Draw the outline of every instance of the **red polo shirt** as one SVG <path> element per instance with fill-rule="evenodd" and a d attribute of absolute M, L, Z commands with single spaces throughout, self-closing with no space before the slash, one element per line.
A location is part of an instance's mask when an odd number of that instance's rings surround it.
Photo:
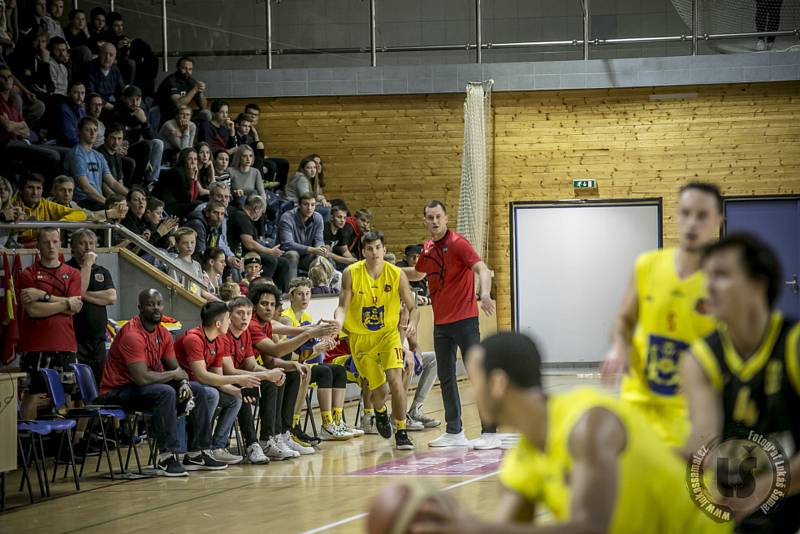
<path fill-rule="evenodd" d="M 213 341 L 208 340 L 201 325 L 188 330 L 177 339 L 175 346 L 176 355 L 179 363 L 189 376 L 189 380 L 193 381 L 197 380 L 190 368 L 190 362 L 197 361 L 204 361 L 207 369 L 222 367 L 222 358 L 229 355 L 226 335 L 217 336 Z"/>
<path fill-rule="evenodd" d="M 250 334 L 252 347 L 254 347 L 261 341 L 266 338 L 272 339 L 272 326 L 270 321 L 263 323 L 261 323 L 254 313 L 248 327 L 248 333 Z"/>
<path fill-rule="evenodd" d="M 237 339 L 230 330 L 225 336 L 227 345 L 227 352 L 231 357 L 235 368 L 242 369 L 247 358 L 256 357 L 256 352 L 253 346 L 252 338 L 249 327 L 242 332 Z"/>
<path fill-rule="evenodd" d="M 112 389 L 134 383 L 128 368 L 130 364 L 138 362 L 145 362 L 149 370 L 157 372 L 164 372 L 163 360 L 175 360 L 175 353 L 171 334 L 161 325 L 156 326 L 153 332 L 147 331 L 142 324 L 140 317 L 136 316 L 123 326 L 114 339 L 105 361 L 100 389 L 101 396 Z"/>
<path fill-rule="evenodd" d="M 449 229 L 439 241 L 427 240 L 424 245 L 415 269 L 427 274 L 428 286 L 434 314 L 434 325 L 448 324 L 478 316 L 477 299 L 475 292 L 473 266 L 482 260 L 465 237 Z"/>
<path fill-rule="evenodd" d="M 41 318 L 33 318 L 22 312 L 20 319 L 20 331 L 19 348 L 20 352 L 76 352 L 77 346 L 73 322 L 73 316 L 61 313 Z M 34 288 L 40 289 L 56 297 L 73 297 L 82 295 L 80 276 L 80 272 L 74 268 L 61 262 L 57 268 L 45 268 L 37 258 L 33 265 L 26 269 L 20 274 L 19 283 L 19 289 Z"/>

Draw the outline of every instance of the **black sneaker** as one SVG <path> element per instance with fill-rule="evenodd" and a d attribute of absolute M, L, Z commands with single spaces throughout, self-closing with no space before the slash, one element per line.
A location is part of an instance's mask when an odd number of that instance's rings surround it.
<path fill-rule="evenodd" d="M 399 450 L 414 450 L 415 447 L 413 442 L 408 435 L 406 430 L 400 430 L 395 433 L 396 448 Z"/>
<path fill-rule="evenodd" d="M 311 446 L 318 445 L 321 443 L 321 439 L 317 437 L 311 436 L 307 434 L 303 431 L 299 425 L 297 425 L 290 430 L 290 433 L 298 439 L 307 443 Z"/>
<path fill-rule="evenodd" d="M 216 460 L 205 452 L 201 452 L 201 454 L 193 458 L 186 454 L 183 461 L 183 466 L 187 471 L 204 470 L 220 470 L 228 468 L 228 464 Z"/>
<path fill-rule="evenodd" d="M 188 476 L 188 473 L 184 467 L 174 455 L 172 455 L 167 458 L 159 461 L 155 467 L 156 473 L 162 476 L 173 477 L 183 477 Z"/>
<path fill-rule="evenodd" d="M 388 411 L 378 412 L 376 409 L 375 414 L 375 422 L 376 428 L 378 432 L 383 438 L 388 439 L 392 437 L 392 428 L 388 413 Z"/>

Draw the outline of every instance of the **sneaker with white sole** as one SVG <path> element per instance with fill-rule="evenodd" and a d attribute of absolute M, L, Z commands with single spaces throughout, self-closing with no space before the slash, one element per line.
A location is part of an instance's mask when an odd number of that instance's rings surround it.
<path fill-rule="evenodd" d="M 184 467 L 175 455 L 171 455 L 163 460 L 159 460 L 154 467 L 155 472 L 160 476 L 173 477 L 184 477 L 188 476 L 188 473 Z"/>
<path fill-rule="evenodd" d="M 374 435 L 379 434 L 375 425 L 375 419 L 374 415 L 370 414 L 370 415 L 362 415 L 361 428 L 365 434 Z"/>
<path fill-rule="evenodd" d="M 441 425 L 441 421 L 427 416 L 421 412 L 417 410 L 415 411 L 413 410 L 408 412 L 408 417 L 412 418 L 417 421 L 423 424 L 424 428 L 433 428 L 437 427 Z"/>
<path fill-rule="evenodd" d="M 407 415 L 405 420 L 406 422 L 406 430 L 411 431 L 420 431 L 425 429 L 423 423 L 417 420 L 410 415 Z"/>
<path fill-rule="evenodd" d="M 469 443 L 463 430 L 457 434 L 445 433 L 427 444 L 430 447 L 454 447 L 469 448 Z"/>
<path fill-rule="evenodd" d="M 483 433 L 477 438 L 469 441 L 469 445 L 472 449 L 479 450 L 502 449 L 502 440 L 494 433 Z"/>
<path fill-rule="evenodd" d="M 247 449 L 246 453 L 248 462 L 254 464 L 267 464 L 271 461 L 264 453 L 263 449 L 259 443 L 252 443 Z"/>
<path fill-rule="evenodd" d="M 294 452 L 279 445 L 274 435 L 267 440 L 261 442 L 262 447 L 265 455 L 273 461 L 281 461 L 295 457 Z"/>
<path fill-rule="evenodd" d="M 395 433 L 396 448 L 399 450 L 414 450 L 414 446 L 413 442 L 410 438 L 405 430 L 400 430 Z"/>
<path fill-rule="evenodd" d="M 316 451 L 313 447 L 309 446 L 304 446 L 298 443 L 292 438 L 288 432 L 275 437 L 289 449 L 295 452 L 299 455 L 311 455 L 316 453 Z"/>
<path fill-rule="evenodd" d="M 188 454 L 185 455 L 183 459 L 183 466 L 186 471 L 205 470 L 223 470 L 227 468 L 228 464 L 217 460 L 209 453 L 212 451 L 202 451 L 201 453 L 192 457 Z"/>
<path fill-rule="evenodd" d="M 336 426 L 332 424 L 327 425 L 323 424 L 319 434 L 320 439 L 324 441 L 342 441 L 351 439 L 353 436 L 345 433 Z"/>
<path fill-rule="evenodd" d="M 346 433 L 351 435 L 354 437 L 360 437 L 364 435 L 364 432 L 361 428 L 351 427 L 344 422 L 345 421 L 341 421 L 338 425 L 339 428 Z"/>
<path fill-rule="evenodd" d="M 225 448 L 221 448 L 212 450 L 212 455 L 217 461 L 222 462 L 229 465 L 234 465 L 240 463 L 243 459 L 243 457 L 238 455 L 233 454 Z"/>

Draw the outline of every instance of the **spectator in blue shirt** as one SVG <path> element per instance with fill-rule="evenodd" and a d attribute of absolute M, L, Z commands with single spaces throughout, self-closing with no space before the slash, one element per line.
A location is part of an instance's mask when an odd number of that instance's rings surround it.
<path fill-rule="evenodd" d="M 106 42 L 100 48 L 97 59 L 90 63 L 86 72 L 86 90 L 91 93 L 97 93 L 103 98 L 104 104 L 104 111 L 109 112 L 114 108 L 113 104 L 121 95 L 124 85 L 122 74 L 115 63 L 117 51 L 114 45 L 110 43 Z"/>
<path fill-rule="evenodd" d="M 289 263 L 289 280 L 295 278 L 299 267 L 306 271 L 317 256 L 327 257 L 328 250 L 324 243 L 323 233 L 324 225 L 322 215 L 315 212 L 316 204 L 316 198 L 312 193 L 308 192 L 299 196 L 299 206 L 283 214 L 280 219 L 278 229 L 279 241 L 282 248 L 286 252 L 284 256 Z"/>
<path fill-rule="evenodd" d="M 74 147 L 78 142 L 78 124 L 81 119 L 87 115 L 84 106 L 84 101 L 86 92 L 84 82 L 77 80 L 70 83 L 67 98 L 62 101 L 59 106 L 58 119 L 58 145 L 66 147 Z"/>
<path fill-rule="evenodd" d="M 98 152 L 92 148 L 97 132 L 97 121 L 92 117 L 85 117 L 78 122 L 79 134 L 79 141 L 67 155 L 65 162 L 65 172 L 74 179 L 77 186 L 74 196 L 79 206 L 92 211 L 105 209 L 106 195 L 112 192 L 127 195 L 128 189 L 111 175 L 106 159 Z"/>

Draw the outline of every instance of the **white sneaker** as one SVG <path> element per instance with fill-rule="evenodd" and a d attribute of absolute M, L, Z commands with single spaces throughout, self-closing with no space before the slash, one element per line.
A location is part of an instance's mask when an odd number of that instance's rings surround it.
<path fill-rule="evenodd" d="M 269 463 L 269 459 L 264 453 L 262 448 L 259 443 L 252 443 L 247 449 L 247 458 L 250 463 L 255 464 L 265 464 Z"/>
<path fill-rule="evenodd" d="M 366 434 L 377 435 L 378 433 L 375 424 L 375 419 L 374 415 L 363 415 L 361 422 L 361 430 Z"/>
<path fill-rule="evenodd" d="M 319 434 L 320 439 L 324 441 L 342 441 L 351 439 L 353 436 L 345 433 L 336 426 L 332 424 L 328 425 L 323 424 Z"/>
<path fill-rule="evenodd" d="M 494 433 L 484 433 L 479 437 L 469 441 L 469 446 L 475 450 L 479 450 L 502 449 L 502 440 Z"/>
<path fill-rule="evenodd" d="M 307 447 L 300 444 L 293 440 L 290 436 L 288 432 L 275 437 L 278 440 L 290 450 L 294 451 L 298 455 L 311 455 L 316 453 L 316 450 L 312 447 Z"/>
<path fill-rule="evenodd" d="M 410 415 L 406 415 L 406 430 L 411 431 L 420 431 L 425 429 L 424 424 L 414 418 Z"/>
<path fill-rule="evenodd" d="M 230 465 L 234 465 L 239 463 L 243 460 L 242 456 L 232 454 L 228 450 L 224 448 L 216 449 L 211 451 L 213 458 L 218 461 Z"/>
<path fill-rule="evenodd" d="M 357 428 L 348 426 L 344 421 L 340 421 L 338 427 L 343 431 L 348 434 L 352 435 L 354 437 L 361 437 L 366 433 L 361 429 Z"/>
<path fill-rule="evenodd" d="M 767 50 L 767 44 L 765 39 L 761 38 L 760 37 L 757 41 L 756 48 L 757 51 L 763 51 Z"/>
<path fill-rule="evenodd" d="M 295 457 L 293 451 L 290 451 L 279 446 L 275 439 L 274 435 L 269 440 L 261 442 L 264 453 L 270 460 L 281 461 Z"/>
<path fill-rule="evenodd" d="M 466 437 L 463 429 L 460 433 L 456 434 L 445 433 L 434 440 L 428 443 L 429 447 L 456 447 L 469 448 L 469 442 Z"/>
<path fill-rule="evenodd" d="M 289 446 L 288 441 L 284 440 L 282 435 L 274 435 L 273 439 L 278 448 L 282 450 L 287 453 L 291 454 L 292 457 L 299 457 L 300 453 Z"/>

